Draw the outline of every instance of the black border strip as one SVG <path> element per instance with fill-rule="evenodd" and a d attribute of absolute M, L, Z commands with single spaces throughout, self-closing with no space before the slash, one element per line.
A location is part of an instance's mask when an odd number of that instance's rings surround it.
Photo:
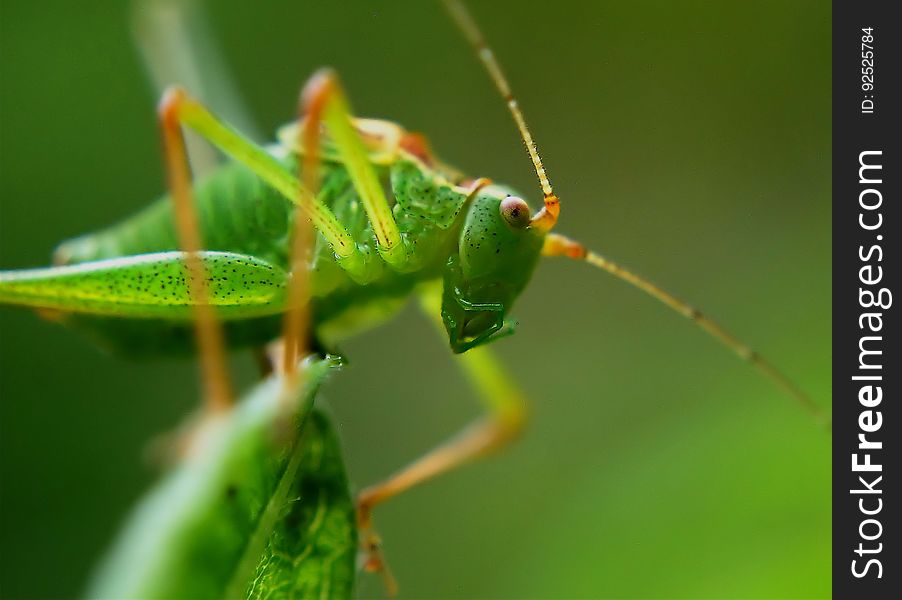
<path fill-rule="evenodd" d="M 902 538 L 897 531 L 900 496 L 889 490 L 902 488 L 899 471 L 899 402 L 902 398 L 902 363 L 899 359 L 900 336 L 895 302 L 902 302 L 902 295 L 889 301 L 893 292 L 900 292 L 898 239 L 902 234 L 898 206 L 900 202 L 900 135 L 898 113 L 902 108 L 898 82 L 902 71 L 902 21 L 890 17 L 891 2 L 839 0 L 833 1 L 833 394 L 833 591 L 836 598 L 899 598 L 902 570 L 899 549 Z"/>

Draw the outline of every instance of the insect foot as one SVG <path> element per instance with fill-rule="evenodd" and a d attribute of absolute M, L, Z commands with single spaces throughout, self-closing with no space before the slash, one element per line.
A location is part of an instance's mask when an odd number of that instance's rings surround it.
<path fill-rule="evenodd" d="M 359 541 L 358 567 L 362 570 L 369 573 L 378 573 L 382 578 L 386 593 L 390 597 L 396 596 L 398 591 L 397 583 L 385 558 L 381 536 L 373 530 L 372 511 L 372 505 L 365 490 L 358 498 L 357 505 L 357 518 Z"/>

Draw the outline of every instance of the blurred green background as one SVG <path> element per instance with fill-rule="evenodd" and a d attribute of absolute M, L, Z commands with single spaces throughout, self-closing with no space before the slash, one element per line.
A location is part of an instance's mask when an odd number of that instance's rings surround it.
<path fill-rule="evenodd" d="M 377 511 L 377 521 L 405 598 L 673 598 L 826 597 L 830 595 L 830 437 L 775 388 L 687 323 L 632 288 L 586 266 L 559 261 L 542 264 L 515 312 L 522 327 L 495 348 L 533 399 L 532 428 L 510 451 L 422 487 Z M 830 402 L 831 5 L 821 1 L 663 2 L 474 2 L 474 11 L 509 73 L 564 205 L 559 229 L 616 258 L 703 308 L 788 371 L 822 405 Z M 142 458 L 149 439 L 171 428 L 196 404 L 197 388 L 193 363 L 177 360 L 135 363 L 104 355 L 74 334 L 22 310 L 0 308 L 0 594 L 5 598 L 69 598 L 79 593 L 95 560 L 155 473 Z M 127 3 L 2 0 L 0 11 L 0 267 L 42 266 L 59 240 L 106 225 L 144 205 L 163 189 L 152 90 L 131 37 Z M 299 86 L 321 64 L 339 68 L 358 114 L 390 118 L 429 135 L 439 155 L 469 172 L 513 184 L 539 200 L 531 169 L 505 110 L 474 57 L 435 2 L 226 2 L 209 6 L 210 23 L 246 102 L 265 133 L 292 118 Z M 411 308 L 380 333 L 365 334 L 345 345 L 353 365 L 327 386 L 355 486 L 370 484 L 456 430 L 477 413 L 476 402 L 428 324 Z M 382 596 L 377 578 L 363 577 L 361 597 Z M 241 354 L 233 361 L 244 382 L 252 376 L 251 360 Z"/>

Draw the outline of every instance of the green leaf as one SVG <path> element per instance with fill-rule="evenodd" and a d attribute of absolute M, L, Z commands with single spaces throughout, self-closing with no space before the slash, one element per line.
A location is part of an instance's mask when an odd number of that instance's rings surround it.
<path fill-rule="evenodd" d="M 98 571 L 87 597 L 94 598 L 165 598 L 169 599 L 260 598 L 350 597 L 353 588 L 356 541 L 355 515 L 336 437 L 325 415 L 310 412 L 317 388 L 337 360 L 321 360 L 307 365 L 303 388 L 286 397 L 281 380 L 271 377 L 256 387 L 227 415 L 209 419 L 193 432 L 187 456 L 141 501 Z"/>
<path fill-rule="evenodd" d="M 269 538 L 265 549 L 257 564 L 254 578 L 246 590 L 245 598 L 257 600 L 283 598 L 348 598 L 352 595 L 355 572 L 356 545 L 355 509 L 349 494 L 337 437 L 329 422 L 321 412 L 316 411 L 311 415 L 304 432 L 304 448 L 292 498 Z"/>

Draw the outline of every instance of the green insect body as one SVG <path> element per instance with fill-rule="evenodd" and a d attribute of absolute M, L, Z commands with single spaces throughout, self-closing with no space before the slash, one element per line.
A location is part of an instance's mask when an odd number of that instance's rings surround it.
<path fill-rule="evenodd" d="M 330 155 L 326 144 L 320 197 L 351 235 L 366 261 L 366 281 L 355 280 L 340 266 L 330 245 L 318 235 L 311 262 L 311 295 L 316 335 L 327 346 L 393 316 L 420 283 L 442 278 L 445 288 L 442 311 L 452 348 L 458 352 L 485 342 L 502 331 L 510 305 L 527 284 L 539 256 L 544 235 L 506 218 L 500 205 L 513 191 L 492 184 L 474 193 L 451 179 L 459 177 L 447 168 L 430 166 L 400 149 L 391 160 L 371 153 L 382 186 L 391 190 L 392 212 L 410 256 L 403 270 L 394 268 L 381 259 L 371 225 L 345 166 Z M 62 243 L 55 252 L 56 268 L 6 272 L 0 275 L 0 301 L 34 306 L 70 314 L 63 319 L 109 346 L 131 353 L 169 351 L 191 346 L 191 305 L 187 280 L 180 263 L 171 200 L 165 196 L 141 212 L 105 230 Z M 278 335 L 278 315 L 284 310 L 290 234 L 293 229 L 293 204 L 240 163 L 228 163 L 197 184 L 194 197 L 206 253 L 204 260 L 210 284 L 210 298 L 226 327 L 231 345 L 266 343 Z M 270 149 L 286 171 L 297 173 L 298 155 L 284 144 Z"/>

